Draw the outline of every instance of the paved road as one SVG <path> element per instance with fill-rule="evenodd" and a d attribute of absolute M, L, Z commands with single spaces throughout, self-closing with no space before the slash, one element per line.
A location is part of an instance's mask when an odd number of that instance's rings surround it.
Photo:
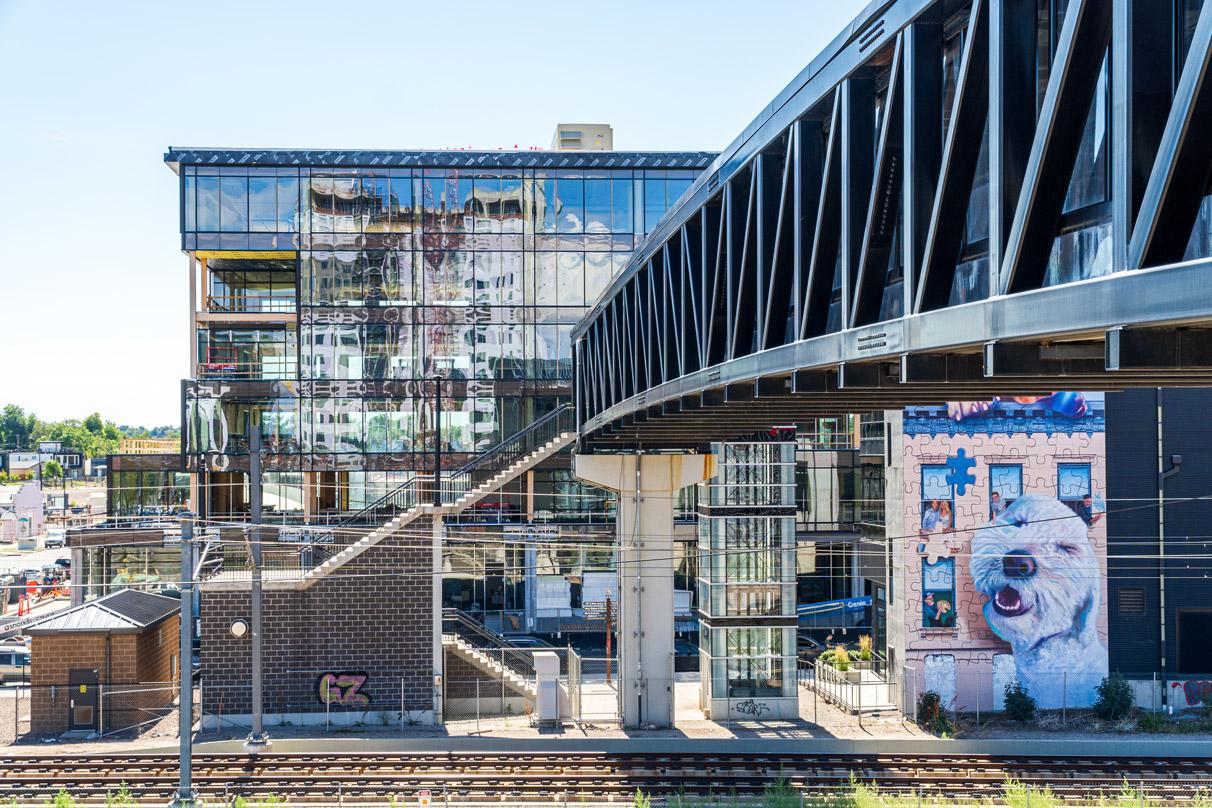
<path fill-rule="evenodd" d="M 39 568 L 52 563 L 61 558 L 70 558 L 70 552 L 67 548 L 45 549 L 40 549 L 32 551 L 17 551 L 15 545 L 0 545 L 0 571 L 21 570 L 32 568 Z"/>

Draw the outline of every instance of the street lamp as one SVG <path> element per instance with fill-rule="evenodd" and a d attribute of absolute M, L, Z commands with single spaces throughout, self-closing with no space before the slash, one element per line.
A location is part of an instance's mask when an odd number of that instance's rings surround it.
<path fill-rule="evenodd" d="M 245 751 L 252 753 L 267 751 L 271 745 L 269 738 L 263 727 L 263 677 L 262 638 L 263 616 L 262 579 L 262 533 L 261 529 L 262 511 L 261 464 L 262 439 L 259 413 L 254 409 L 249 416 L 249 466 L 251 519 L 250 534 L 251 581 L 250 590 L 251 610 L 252 726 L 244 746 Z"/>

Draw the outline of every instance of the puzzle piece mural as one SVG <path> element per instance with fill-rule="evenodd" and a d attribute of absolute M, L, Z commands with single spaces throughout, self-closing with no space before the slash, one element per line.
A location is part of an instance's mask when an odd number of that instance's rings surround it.
<path fill-rule="evenodd" d="M 903 519 L 907 544 L 898 582 L 905 594 L 903 658 L 920 672 L 929 668 L 935 684 L 954 695 L 961 709 L 995 709 L 1009 680 L 1021 680 L 1043 706 L 1088 702 L 1107 663 L 1105 476 L 1103 399 L 1101 393 L 1065 394 L 908 409 L 904 413 Z M 1031 547 L 1017 547 L 1010 533 L 991 541 L 1011 518 L 1017 524 L 1041 523 L 1035 543 L 1066 535 L 1065 548 L 1080 548 L 1082 557 L 1070 564 L 1079 580 L 1068 581 L 1065 570 L 1047 555 L 1035 558 Z M 1044 654 L 1028 653 L 1034 633 L 1057 634 L 1048 627 L 1070 624 L 1089 627 L 1080 637 L 1057 636 Z M 976 567 L 978 551 L 987 555 L 987 570 L 978 576 Z M 1063 611 L 1071 603 L 1083 610 L 1081 621 Z M 1053 595 L 1081 591 L 1077 600 Z"/>
<path fill-rule="evenodd" d="M 955 455 L 948 458 L 946 464 L 948 471 L 946 478 L 947 484 L 954 487 L 956 494 L 961 496 L 965 494 L 968 486 L 976 483 L 976 478 L 970 471 L 976 464 L 975 460 L 966 456 L 965 449 L 959 448 Z"/>

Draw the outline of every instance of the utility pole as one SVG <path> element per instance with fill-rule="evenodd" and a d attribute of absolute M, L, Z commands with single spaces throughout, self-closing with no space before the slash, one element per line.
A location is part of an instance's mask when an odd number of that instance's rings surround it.
<path fill-rule="evenodd" d="M 261 427 L 258 415 L 254 410 L 249 417 L 249 465 L 251 520 L 250 535 L 251 585 L 250 590 L 251 608 L 252 728 L 244 746 L 246 752 L 256 753 L 268 750 L 271 744 L 268 735 L 263 728 L 263 680 L 262 639 L 263 617 L 262 586 L 262 540 Z"/>
<path fill-rule="evenodd" d="M 178 789 L 170 803 L 171 808 L 192 808 L 196 803 L 196 796 L 192 788 L 192 675 L 193 607 L 193 514 L 185 514 L 181 524 L 181 577 L 180 644 L 178 671 L 180 684 L 179 697 L 180 776 Z"/>
<path fill-rule="evenodd" d="M 607 592 L 605 598 L 605 623 L 606 669 L 605 680 L 606 684 L 611 684 L 611 660 L 612 644 L 613 624 L 612 603 L 610 593 Z"/>

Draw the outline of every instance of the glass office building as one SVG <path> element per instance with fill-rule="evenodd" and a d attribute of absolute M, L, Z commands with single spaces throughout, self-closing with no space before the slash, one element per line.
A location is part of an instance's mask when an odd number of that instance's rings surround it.
<path fill-rule="evenodd" d="M 357 510 L 416 474 L 431 474 L 439 450 L 443 468 L 455 468 L 570 398 L 570 330 L 651 228 L 714 155 L 707 153 L 568 152 L 271 152 L 251 150 L 171 149 L 164 159 L 180 177 L 182 246 L 188 257 L 192 318 L 191 373 L 182 390 L 184 469 L 195 473 L 191 503 L 204 517 L 246 518 L 249 423 L 260 423 L 267 518 L 287 522 L 333 519 Z M 540 511 L 600 522 L 607 498 L 557 483 L 546 500 L 530 483 L 529 498 L 506 509 L 521 518 Z M 535 471 L 544 480 L 561 477 L 566 455 Z"/>

